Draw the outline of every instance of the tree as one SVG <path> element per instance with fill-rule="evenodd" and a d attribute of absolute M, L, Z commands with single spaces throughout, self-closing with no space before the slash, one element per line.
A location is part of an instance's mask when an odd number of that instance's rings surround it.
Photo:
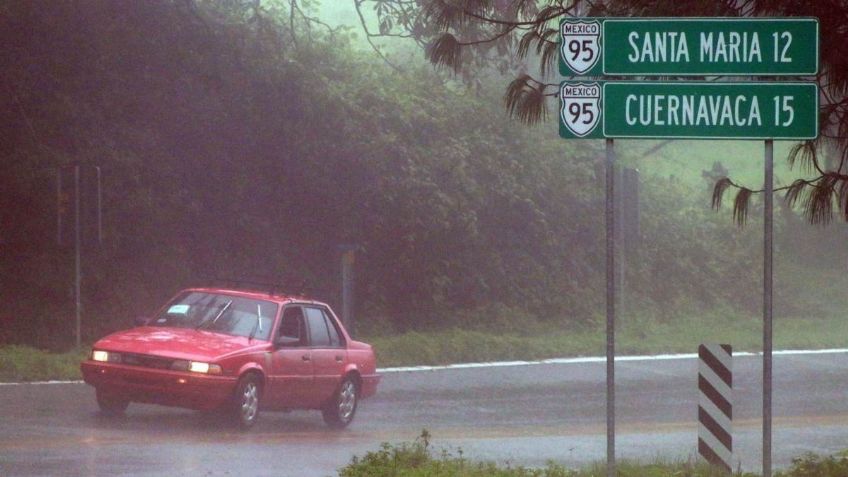
<path fill-rule="evenodd" d="M 789 206 L 800 205 L 809 223 L 828 224 L 836 213 L 848 222 L 848 171 L 845 166 L 848 155 L 848 57 L 844 53 L 848 43 L 848 4 L 843 0 L 825 0 L 814 2 L 795 0 L 720 0 L 708 2 L 691 0 L 353 0 L 369 41 L 376 37 L 410 38 L 422 46 L 432 64 L 449 69 L 466 83 L 474 84 L 480 75 L 493 70 L 513 73 L 515 77 L 506 88 L 504 104 L 509 115 L 526 123 L 545 121 L 558 84 L 547 82 L 555 70 L 558 52 L 557 27 L 560 18 L 571 16 L 725 16 L 729 17 L 812 16 L 819 18 L 821 39 L 820 57 L 821 69 L 814 79 L 819 84 L 822 97 L 820 113 L 821 134 L 817 139 L 797 144 L 787 157 L 789 164 L 815 176 L 811 178 L 798 178 L 789 185 L 779 188 Z M 740 225 L 744 223 L 751 197 L 763 191 L 742 186 L 729 177 L 720 177 L 713 185 L 712 206 L 718 209 L 726 192 L 732 188 L 737 190 L 732 215 Z M 365 18 L 369 7 L 373 8 L 378 26 L 375 30 Z"/>

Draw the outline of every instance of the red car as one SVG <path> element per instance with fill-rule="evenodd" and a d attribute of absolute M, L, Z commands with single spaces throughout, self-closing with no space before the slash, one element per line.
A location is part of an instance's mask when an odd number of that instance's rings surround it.
<path fill-rule="evenodd" d="M 352 340 L 329 306 L 323 303 L 277 294 L 209 288 L 193 288 L 182 291 L 142 326 L 110 335 L 94 343 L 90 358 L 80 364 L 85 382 L 95 387 L 98 405 L 105 414 L 122 413 L 131 401 L 204 410 L 226 410 L 242 428 L 254 425 L 260 410 L 320 409 L 327 424 L 342 429 L 352 421 L 360 399 L 374 395 L 380 378 L 376 373 L 375 355 L 370 345 Z"/>

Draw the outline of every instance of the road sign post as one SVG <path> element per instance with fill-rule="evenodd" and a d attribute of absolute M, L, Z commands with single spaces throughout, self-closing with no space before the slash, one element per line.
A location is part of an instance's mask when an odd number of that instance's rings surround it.
<path fill-rule="evenodd" d="M 763 477 L 771 477 L 772 389 L 773 161 L 773 140 L 811 140 L 818 136 L 819 91 L 816 82 L 746 82 L 702 81 L 680 82 L 595 81 L 583 79 L 561 82 L 560 95 L 559 134 L 566 139 L 606 139 L 607 157 L 606 217 L 607 223 L 607 476 L 615 476 L 614 391 L 614 345 L 615 299 L 613 186 L 614 138 L 669 139 L 757 139 L 765 141 L 765 184 L 763 330 Z M 564 76 L 814 76 L 819 70 L 819 22 L 814 18 L 564 18 L 560 24 L 560 73 Z"/>
<path fill-rule="evenodd" d="M 773 280 L 773 141 L 765 140 L 764 163 L 764 232 L 763 285 L 764 289 L 763 298 L 763 475 L 768 477 L 772 476 L 772 360 Z"/>
<path fill-rule="evenodd" d="M 615 156 L 614 143 L 613 139 L 606 139 L 605 175 L 606 179 L 605 220 L 606 238 L 606 380 L 607 473 L 607 477 L 616 477 L 615 452 L 615 368 L 614 362 L 615 354 L 615 227 L 614 199 L 615 195 Z"/>

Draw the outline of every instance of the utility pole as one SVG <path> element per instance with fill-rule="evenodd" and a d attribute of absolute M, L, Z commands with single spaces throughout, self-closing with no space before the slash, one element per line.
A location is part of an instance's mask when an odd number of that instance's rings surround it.
<path fill-rule="evenodd" d="M 82 275 L 82 249 L 84 244 L 93 243 L 98 244 L 102 243 L 102 183 L 100 167 L 87 167 L 76 164 L 65 168 L 73 170 L 73 183 L 71 187 L 73 192 L 73 221 L 67 220 L 65 216 L 68 212 L 70 201 L 63 189 L 64 176 L 61 166 L 57 171 L 56 191 L 57 197 L 57 245 L 62 246 L 66 245 L 65 236 L 66 223 L 73 223 L 74 283 L 73 288 L 75 311 L 74 325 L 75 335 L 75 344 L 78 349 L 81 345 L 81 327 L 82 305 L 81 289 Z M 92 212 L 96 212 L 96 216 L 91 218 Z M 85 198 L 84 191 L 88 191 Z"/>
<path fill-rule="evenodd" d="M 342 319 L 349 334 L 353 336 L 355 332 L 355 324 L 353 307 L 354 297 L 354 272 L 355 254 L 358 249 L 358 245 L 348 244 L 343 244 L 338 247 L 342 254 L 341 258 L 342 300 Z"/>

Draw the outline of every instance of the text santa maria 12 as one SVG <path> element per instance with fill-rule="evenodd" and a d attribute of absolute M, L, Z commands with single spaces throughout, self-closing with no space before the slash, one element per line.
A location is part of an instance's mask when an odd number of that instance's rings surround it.
<path fill-rule="evenodd" d="M 819 65 L 819 24 L 816 18 L 568 18 L 560 22 L 560 73 L 565 76 L 636 75 L 700 76 L 715 75 L 816 75 Z"/>
<path fill-rule="evenodd" d="M 669 138 L 692 139 L 778 139 L 795 140 L 814 139 L 818 134 L 818 87 L 814 83 L 788 82 L 751 83 L 747 82 L 633 82 L 629 81 L 589 82 L 567 81 L 560 85 L 560 136 L 564 138 Z"/>

